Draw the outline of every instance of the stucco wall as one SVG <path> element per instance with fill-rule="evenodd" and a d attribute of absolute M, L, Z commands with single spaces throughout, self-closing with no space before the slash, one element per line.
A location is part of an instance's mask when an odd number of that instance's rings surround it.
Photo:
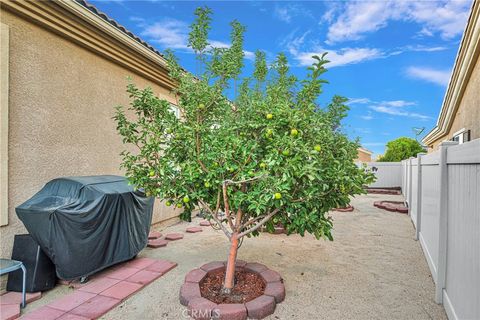
<path fill-rule="evenodd" d="M 440 143 L 445 140 L 451 140 L 454 133 L 464 128 L 470 130 L 471 140 L 480 138 L 480 61 L 478 58 L 474 68 L 474 69 L 471 75 L 457 111 L 453 122 L 448 134 L 435 141 L 433 144 L 433 148 L 428 151 L 437 150 Z"/>
<path fill-rule="evenodd" d="M 119 154 L 124 148 L 115 128 L 115 122 L 111 119 L 114 114 L 114 106 L 121 104 L 126 105 L 129 101 L 125 91 L 126 77 L 130 75 L 138 86 L 150 86 L 161 96 L 168 97 L 168 90 L 149 82 L 106 59 L 95 54 L 11 13 L 2 11 L 1 16 L 2 23 L 8 25 L 10 30 L 9 129 L 9 182 L 8 189 L 9 211 L 9 225 L 0 228 L 1 236 L 0 257 L 10 257 L 14 234 L 26 233 L 22 223 L 17 219 L 14 208 L 36 193 L 44 184 L 55 177 L 64 176 L 108 174 L 122 174 L 119 168 L 121 158 Z M 180 212 L 168 208 L 156 201 L 153 223 L 176 217 Z M 173 97 L 167 98 L 173 102 Z"/>
<path fill-rule="evenodd" d="M 359 149 L 358 152 L 357 159 L 354 161 L 366 162 L 370 162 L 372 161 L 370 152 L 369 154 Z"/>

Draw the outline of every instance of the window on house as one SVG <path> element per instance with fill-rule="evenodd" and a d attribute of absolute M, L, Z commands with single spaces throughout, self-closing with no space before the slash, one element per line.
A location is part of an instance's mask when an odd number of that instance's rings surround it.
<path fill-rule="evenodd" d="M 171 103 L 170 106 L 170 110 L 171 108 L 172 113 L 174 113 L 178 120 L 179 118 L 180 120 L 181 115 L 180 110 L 177 106 Z"/>
<path fill-rule="evenodd" d="M 470 141 L 470 130 L 467 130 L 464 128 L 454 133 L 452 137 L 452 141 L 456 141 L 460 144 Z"/>

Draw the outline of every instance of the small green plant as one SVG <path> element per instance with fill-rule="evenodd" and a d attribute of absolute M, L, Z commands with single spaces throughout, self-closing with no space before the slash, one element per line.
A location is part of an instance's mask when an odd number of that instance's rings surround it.
<path fill-rule="evenodd" d="M 197 18 L 191 27 L 189 45 L 197 55 L 199 73 L 195 76 L 182 70 L 171 52 L 167 54 L 170 75 L 178 84 L 176 91 L 181 117 L 177 118 L 172 112 L 169 102 L 157 97 L 150 88 L 140 89 L 130 83 L 126 89 L 131 98 L 131 104 L 126 108 L 118 106 L 115 118 L 124 143 L 136 147 L 136 152 L 130 147 L 122 153 L 123 159 L 122 165 L 132 184 L 145 190 L 147 194 L 166 200 L 167 204 L 184 209 L 182 217 L 187 220 L 191 218 L 193 208 L 200 208 L 207 213 L 207 218 L 223 231 L 231 243 L 224 286 L 224 290 L 227 294 L 234 286 L 233 278 L 239 242 L 243 237 L 257 236 L 261 227 L 272 230 L 276 224 L 282 224 L 289 233 L 311 233 L 317 238 L 332 239 L 332 221 L 327 212 L 333 208 L 347 206 L 351 195 L 363 193 L 363 186 L 371 181 L 372 176 L 354 165 L 358 144 L 349 140 L 339 128 L 347 110 L 344 98 L 337 96 L 323 109 L 316 102 L 325 81 L 321 77 L 326 70 L 324 66 L 328 61 L 323 57 L 314 56 L 315 62 L 309 69 L 308 76 L 302 81 L 290 74 L 286 56 L 280 53 L 271 66 L 267 67 L 264 53 L 256 51 L 255 72 L 236 88 L 243 64 L 243 34 L 246 28 L 236 21 L 232 23 L 231 44 L 230 48 L 209 48 L 207 40 L 211 13 L 208 8 L 200 8 L 195 11 Z M 235 88 L 235 100 L 229 101 L 224 93 L 232 84 Z"/>

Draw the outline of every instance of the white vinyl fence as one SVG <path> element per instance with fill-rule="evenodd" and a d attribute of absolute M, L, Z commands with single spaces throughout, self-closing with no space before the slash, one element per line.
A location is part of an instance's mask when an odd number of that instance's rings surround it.
<path fill-rule="evenodd" d="M 402 177 L 401 173 L 402 169 L 402 162 L 370 162 L 365 164 L 375 175 L 377 179 L 374 183 L 369 185 L 369 187 L 380 188 L 396 188 L 402 186 Z"/>
<path fill-rule="evenodd" d="M 410 209 L 410 216 L 416 229 L 416 237 L 420 242 L 435 282 L 436 290 L 435 299 L 437 303 L 443 303 L 449 319 L 480 319 L 480 138 L 473 141 L 459 145 L 455 142 L 443 142 L 438 151 L 428 154 L 419 154 L 417 158 L 412 158 L 402 161 L 401 177 L 402 185 L 402 190 Z"/>

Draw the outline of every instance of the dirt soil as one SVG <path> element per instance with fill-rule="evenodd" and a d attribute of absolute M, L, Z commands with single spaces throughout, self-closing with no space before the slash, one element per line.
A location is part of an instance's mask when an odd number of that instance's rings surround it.
<path fill-rule="evenodd" d="M 266 286 L 263 279 L 256 273 L 245 271 L 244 270 L 235 272 L 235 286 L 230 295 L 226 295 L 222 293 L 223 284 L 225 277 L 225 270 L 219 270 L 208 274 L 202 281 L 200 284 L 200 289 L 202 297 L 219 304 L 222 303 L 244 303 L 250 301 L 263 294 Z"/>
<path fill-rule="evenodd" d="M 415 232 L 409 216 L 376 208 L 372 203 L 383 200 L 403 201 L 402 197 L 397 195 L 366 194 L 353 199 L 354 212 L 349 213 L 331 212 L 334 221 L 333 242 L 315 239 L 312 235 L 307 236 L 261 233 L 257 239 L 246 239 L 239 251 L 238 259 L 262 263 L 281 274 L 286 288 L 286 300 L 276 306 L 275 313 L 266 319 L 276 320 L 281 319 L 315 320 L 329 319 L 382 319 L 416 319 L 447 319 L 443 307 L 434 303 L 435 289 L 430 272 L 419 242 L 414 240 Z M 166 259 L 177 262 L 177 267 L 132 296 L 101 318 L 106 320 L 149 319 L 165 319 L 169 320 L 188 319 L 187 308 L 179 304 L 179 290 L 188 272 L 208 262 L 219 260 L 223 261 L 227 258 L 229 245 L 223 233 L 203 226 L 203 232 L 185 235 L 184 239 L 171 242 L 164 248 L 143 250 L 139 256 Z M 58 286 L 53 290 L 45 293 L 43 298 L 27 305 L 27 312 L 71 291 L 65 286 Z M 160 230 L 164 234 L 171 232 L 185 232 L 186 227 L 199 225 L 200 219 L 195 219 L 190 223 L 182 223 Z"/>

